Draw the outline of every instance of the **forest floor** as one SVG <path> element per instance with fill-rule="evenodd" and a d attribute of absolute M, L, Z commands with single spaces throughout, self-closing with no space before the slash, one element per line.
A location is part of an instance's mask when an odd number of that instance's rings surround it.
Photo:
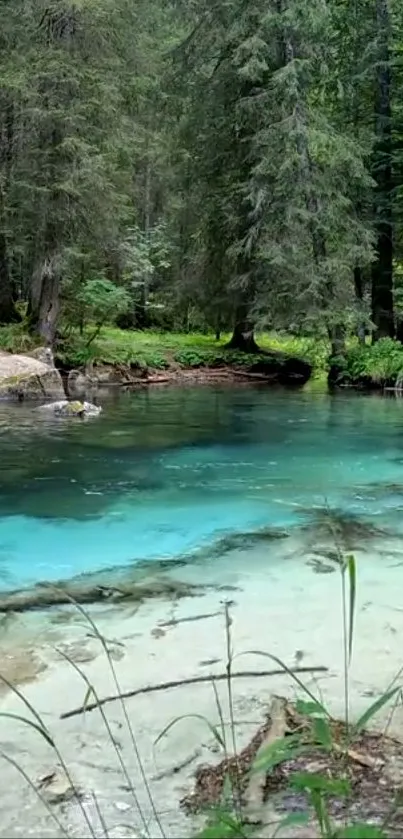
<path fill-rule="evenodd" d="M 223 334 L 217 342 L 214 334 L 123 330 L 107 324 L 99 332 L 92 326 L 88 326 L 81 335 L 77 329 L 66 331 L 54 350 L 61 367 L 84 369 L 91 364 L 133 368 L 137 365 L 149 369 L 159 382 L 165 376 L 167 381 L 176 381 L 183 373 L 186 380 L 208 381 L 231 371 L 251 368 L 262 356 L 226 349 L 230 334 Z M 403 344 L 388 338 L 372 343 L 360 344 L 356 338 L 347 339 L 344 359 L 337 359 L 339 366 L 341 361 L 339 384 L 359 388 L 393 389 L 402 390 L 403 378 Z M 283 332 L 262 332 L 256 334 L 256 342 L 264 353 L 297 359 L 308 362 L 312 369 L 310 381 L 322 385 L 326 380 L 329 369 L 330 348 L 328 341 L 320 336 L 296 336 Z M 0 327 L 0 350 L 18 353 L 30 352 L 38 343 L 27 331 L 24 324 Z"/>
<path fill-rule="evenodd" d="M 57 353 L 69 366 L 81 367 L 90 362 L 109 365 L 127 364 L 135 361 L 153 370 L 184 369 L 196 369 L 202 367 L 212 367 L 222 360 L 229 365 L 248 365 L 256 361 L 256 356 L 227 350 L 226 345 L 230 338 L 230 334 L 223 334 L 218 342 L 213 334 L 123 330 L 112 326 L 104 326 L 93 340 L 94 329 L 89 327 L 82 336 L 77 330 L 72 331 L 60 343 Z M 324 376 L 326 372 L 328 349 L 327 342 L 316 338 L 296 337 L 282 333 L 267 332 L 257 334 L 256 341 L 264 352 L 280 353 L 306 360 L 312 365 L 314 377 Z M 37 345 L 22 325 L 0 327 L 0 349 L 17 353 L 29 352 Z"/>

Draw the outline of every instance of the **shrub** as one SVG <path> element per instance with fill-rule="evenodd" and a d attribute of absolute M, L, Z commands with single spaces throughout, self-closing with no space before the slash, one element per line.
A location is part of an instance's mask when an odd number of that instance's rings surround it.
<path fill-rule="evenodd" d="M 348 351 L 345 361 L 345 371 L 347 378 L 353 382 L 362 381 L 370 381 L 376 385 L 383 386 L 389 384 L 393 385 L 403 375 L 403 345 L 391 338 L 383 338 L 371 346 L 357 344 Z"/>

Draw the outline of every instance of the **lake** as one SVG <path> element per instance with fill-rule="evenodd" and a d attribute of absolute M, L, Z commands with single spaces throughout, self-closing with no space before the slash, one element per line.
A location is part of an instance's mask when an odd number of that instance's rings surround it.
<path fill-rule="evenodd" d="M 397 534 L 403 529 L 403 401 L 371 395 L 279 391 L 260 387 L 224 387 L 152 389 L 105 398 L 103 415 L 88 421 L 42 418 L 29 406 L 0 405 L 0 587 L 4 590 L 33 584 L 45 580 L 54 581 L 115 566 L 130 566 L 135 562 L 188 557 L 211 551 L 222 537 L 227 539 L 266 528 L 280 528 L 295 534 L 320 508 L 340 510 Z"/>

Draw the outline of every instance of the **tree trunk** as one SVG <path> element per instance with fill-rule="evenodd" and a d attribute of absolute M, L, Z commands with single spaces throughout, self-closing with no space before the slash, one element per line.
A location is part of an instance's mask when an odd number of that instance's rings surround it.
<path fill-rule="evenodd" d="M 149 157 L 148 141 L 146 150 L 147 156 L 144 177 L 144 217 L 143 226 L 145 238 L 147 245 L 147 255 L 149 256 L 150 235 L 151 223 L 151 163 Z M 149 279 L 146 273 L 143 279 L 143 283 L 141 287 L 141 293 L 138 313 L 137 318 L 140 328 L 147 328 L 149 321 L 147 308 L 149 296 Z"/>
<path fill-rule="evenodd" d="M 12 283 L 10 274 L 7 244 L 5 230 L 5 223 L 3 199 L 2 191 L 0 185 L 0 324 L 7 324 L 21 322 L 21 317 L 17 311 L 14 304 Z"/>
<path fill-rule="evenodd" d="M 388 0 L 376 0 L 376 17 L 379 42 L 375 83 L 375 128 L 376 136 L 372 174 L 376 183 L 375 200 L 375 211 L 377 236 L 376 249 L 376 260 L 372 269 L 372 319 L 376 329 L 374 340 L 384 337 L 395 337 L 393 295 L 393 230 L 392 207 L 393 184 L 392 163 L 391 98 L 391 81 L 389 48 L 390 26 Z"/>
<path fill-rule="evenodd" d="M 358 304 L 362 309 L 364 297 L 364 287 L 363 282 L 362 271 L 361 267 L 357 266 L 354 269 L 354 283 L 355 297 Z M 357 331 L 357 336 L 361 344 L 365 344 L 365 325 L 363 322 L 358 324 Z"/>
<path fill-rule="evenodd" d="M 3 178 L 0 184 L 0 324 L 6 324 L 20 322 L 22 318 L 17 311 L 15 305 L 6 234 L 6 197 L 9 185 L 13 150 L 13 124 L 14 120 L 13 103 L 6 95 L 1 101 L 3 117 L 3 124 L 0 129 L 0 164 Z"/>
<path fill-rule="evenodd" d="M 42 104 L 48 118 L 44 121 L 40 139 L 41 145 L 46 153 L 45 158 L 46 163 L 43 167 L 43 184 L 45 191 L 43 233 L 38 243 L 38 255 L 32 276 L 28 312 L 28 316 L 31 330 L 36 333 L 50 346 L 54 343 L 60 307 L 61 269 L 63 248 L 66 238 L 68 219 L 68 206 L 64 191 L 60 187 L 60 181 L 64 179 L 67 169 L 67 159 L 63 147 L 65 136 L 65 123 L 58 113 L 56 107 L 59 103 L 60 91 L 57 81 L 53 83 L 51 74 L 45 76 L 41 88 Z M 71 50 L 76 29 L 76 16 L 74 7 L 71 3 L 68 8 L 63 8 L 63 4 L 49 4 L 38 23 L 46 47 Z M 64 105 L 68 97 L 74 97 L 74 87 L 64 86 Z M 68 158 L 68 166 L 72 166 L 71 158 Z"/>
<path fill-rule="evenodd" d="M 235 321 L 233 334 L 230 340 L 226 345 L 227 349 L 236 350 L 249 353 L 259 353 L 261 351 L 255 341 L 254 334 L 254 323 L 250 320 L 247 304 L 243 303 L 237 307 L 235 314 Z"/>
<path fill-rule="evenodd" d="M 35 332 L 49 345 L 53 345 L 55 337 L 60 305 L 59 306 L 60 288 L 60 259 L 57 253 L 46 256 L 36 268 L 33 274 L 28 314 L 31 329 Z"/>

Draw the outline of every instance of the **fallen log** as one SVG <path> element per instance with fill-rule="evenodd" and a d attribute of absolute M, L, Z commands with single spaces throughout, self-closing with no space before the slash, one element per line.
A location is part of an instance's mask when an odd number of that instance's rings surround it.
<path fill-rule="evenodd" d="M 152 597 L 178 597 L 193 596 L 202 593 L 206 590 L 206 586 L 183 583 L 173 580 L 155 580 L 148 583 L 135 583 L 123 582 L 117 586 L 110 584 L 102 585 L 87 581 L 71 583 L 58 583 L 54 586 L 42 584 L 29 589 L 17 590 L 0 596 L 0 613 L 24 612 L 30 610 L 43 609 L 61 605 L 88 604 L 103 602 L 114 603 L 123 601 L 132 602 L 139 602 Z"/>
<path fill-rule="evenodd" d="M 269 714 L 270 722 L 269 728 L 257 752 L 255 761 L 259 761 L 259 756 L 263 754 L 273 743 L 282 739 L 285 735 L 287 730 L 286 709 L 286 701 L 280 697 L 274 697 L 271 706 Z M 261 817 L 267 776 L 267 770 L 264 768 L 250 774 L 248 785 L 244 794 L 246 806 L 246 811 L 247 817 L 250 822 L 262 821 Z"/>
<path fill-rule="evenodd" d="M 267 382 L 270 382 L 278 379 L 278 372 L 274 373 L 270 375 L 269 374 L 255 373 L 237 370 L 231 370 L 231 374 L 235 376 L 251 379 L 254 379 Z"/>
<path fill-rule="evenodd" d="M 219 674 L 213 674 L 166 682 L 122 692 L 118 694 L 109 695 L 101 698 L 97 701 L 92 702 L 64 712 L 60 716 L 61 720 L 73 717 L 95 709 L 103 705 L 116 701 L 134 697 L 138 695 L 152 693 L 189 685 L 198 684 L 209 682 L 223 681 L 228 679 L 228 673 L 223 673 Z M 240 671 L 231 673 L 231 678 L 259 678 L 290 674 L 305 674 L 309 673 L 328 672 L 328 668 L 324 666 L 307 667 L 291 668 L 287 670 L 281 669 L 257 671 Z"/>

